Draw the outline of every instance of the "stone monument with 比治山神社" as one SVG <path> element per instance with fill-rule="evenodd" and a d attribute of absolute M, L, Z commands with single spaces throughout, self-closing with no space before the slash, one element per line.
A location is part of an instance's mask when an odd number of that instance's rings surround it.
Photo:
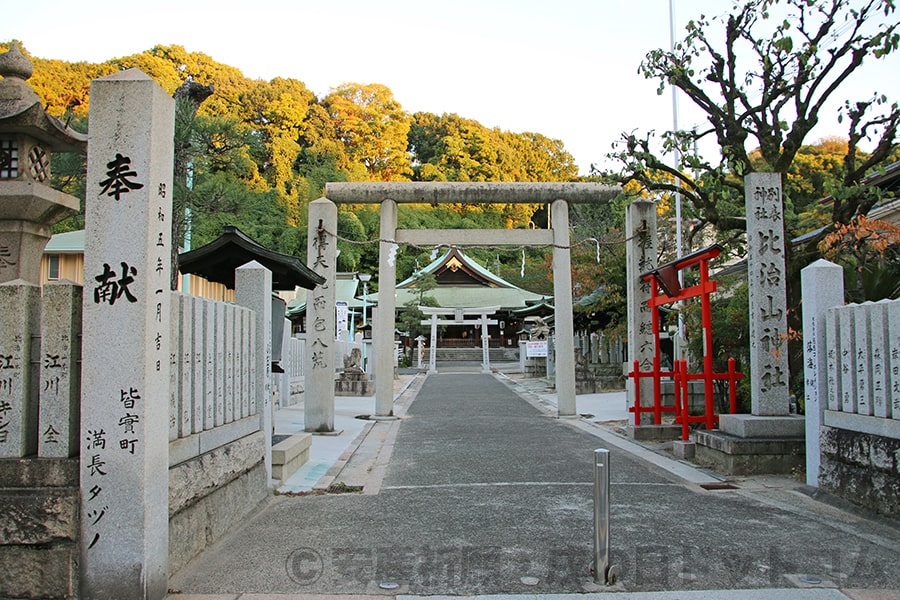
<path fill-rule="evenodd" d="M 805 465 L 805 418 L 791 412 L 788 363 L 787 280 L 782 177 L 781 173 L 750 173 L 744 179 L 747 222 L 748 271 L 750 336 L 751 414 L 720 414 L 718 431 L 697 431 L 697 460 L 729 474 L 788 473 Z"/>

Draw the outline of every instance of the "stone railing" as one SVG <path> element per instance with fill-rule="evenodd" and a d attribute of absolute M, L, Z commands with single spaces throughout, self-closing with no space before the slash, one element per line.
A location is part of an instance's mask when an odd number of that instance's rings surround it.
<path fill-rule="evenodd" d="M 255 322 L 249 309 L 231 304 L 174 293 L 171 304 L 171 354 L 169 418 L 170 464 L 175 464 L 259 430 L 258 408 L 253 383 L 258 375 L 256 371 Z"/>
<path fill-rule="evenodd" d="M 283 362 L 282 366 L 290 377 L 292 383 L 303 378 L 304 370 L 304 364 L 306 344 L 305 339 L 290 337 L 288 343 L 288 356 Z"/>
<path fill-rule="evenodd" d="M 900 300 L 874 303 L 854 304 L 828 309 L 825 314 L 826 372 L 828 386 L 827 411 L 867 417 L 900 419 Z M 852 429 L 853 418 L 848 423 Z"/>
<path fill-rule="evenodd" d="M 900 300 L 843 305 L 843 271 L 840 266 L 824 261 L 817 261 L 803 270 L 803 336 L 804 342 L 807 482 L 887 514 L 900 515 L 900 465 L 894 457 L 900 453 Z"/>

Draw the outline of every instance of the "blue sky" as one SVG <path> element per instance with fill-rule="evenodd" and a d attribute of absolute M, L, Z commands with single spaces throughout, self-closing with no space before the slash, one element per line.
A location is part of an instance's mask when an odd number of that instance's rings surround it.
<path fill-rule="evenodd" d="M 488 126 L 517 132 L 532 131 L 563 141 L 584 174 L 592 163 L 604 164 L 611 145 L 623 131 L 672 128 L 672 96 L 656 94 L 657 82 L 645 80 L 636 72 L 642 59 L 651 49 L 670 47 L 669 0 L 443 0 L 259 0 L 255 2 L 163 0 L 132 2 L 45 0 L 41 2 L 20 2 L 0 23 L 0 40 L 21 39 L 32 55 L 74 61 L 100 61 L 141 52 L 157 44 L 178 44 L 240 69 L 247 77 L 270 79 L 277 76 L 299 79 L 320 97 L 343 82 L 386 84 L 406 111 L 453 112 Z M 900 101 L 900 61 L 896 59 L 865 67 L 865 74 L 853 83 L 862 98 L 876 90 Z M 675 0 L 676 31 L 679 36 L 686 22 L 702 14 L 719 14 L 731 6 L 727 0 Z M 679 102 L 679 125 L 686 129 L 702 119 L 683 97 Z M 845 133 L 833 119 L 826 119 L 809 140 Z"/>

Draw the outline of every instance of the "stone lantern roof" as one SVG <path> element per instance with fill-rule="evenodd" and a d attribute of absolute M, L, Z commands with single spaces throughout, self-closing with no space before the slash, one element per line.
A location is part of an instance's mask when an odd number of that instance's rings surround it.
<path fill-rule="evenodd" d="M 0 133 L 15 133 L 27 135 L 37 140 L 49 150 L 63 152 L 86 152 L 87 136 L 69 128 L 57 118 L 51 116 L 44 111 L 41 100 L 27 82 L 33 72 L 32 64 L 16 45 L 12 45 L 7 53 L 0 54 L 0 74 L 3 78 L 0 82 Z"/>

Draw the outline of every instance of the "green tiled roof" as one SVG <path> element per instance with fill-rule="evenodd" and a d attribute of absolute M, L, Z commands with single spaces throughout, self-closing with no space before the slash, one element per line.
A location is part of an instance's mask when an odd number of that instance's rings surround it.
<path fill-rule="evenodd" d="M 85 230 L 77 230 L 53 235 L 46 246 L 44 252 L 52 254 L 57 253 L 83 253 L 85 249 Z"/>

